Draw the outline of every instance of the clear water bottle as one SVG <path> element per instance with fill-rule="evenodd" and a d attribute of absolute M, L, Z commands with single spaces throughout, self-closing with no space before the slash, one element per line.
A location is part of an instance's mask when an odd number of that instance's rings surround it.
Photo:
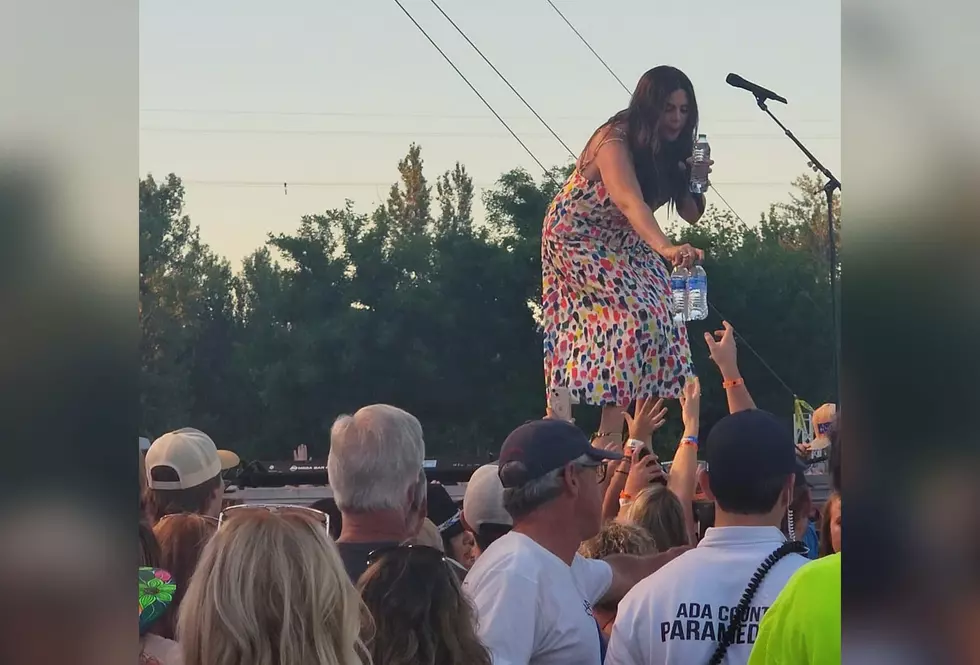
<path fill-rule="evenodd" d="M 685 268 L 681 266 L 677 266 L 673 270 L 670 277 L 674 315 L 673 319 L 675 323 L 682 323 L 687 320 L 688 290 L 688 282 L 690 275 L 689 271 Z"/>
<path fill-rule="evenodd" d="M 700 265 L 695 265 L 692 269 L 687 281 L 687 303 L 688 311 L 687 316 L 689 320 L 697 321 L 706 319 L 708 315 L 707 284 L 707 279 L 705 269 Z"/>
<path fill-rule="evenodd" d="M 710 159 L 710 148 L 705 134 L 699 134 L 697 141 L 693 147 L 690 191 L 697 194 L 704 194 L 708 189 L 709 185 L 707 168 L 707 163 Z"/>

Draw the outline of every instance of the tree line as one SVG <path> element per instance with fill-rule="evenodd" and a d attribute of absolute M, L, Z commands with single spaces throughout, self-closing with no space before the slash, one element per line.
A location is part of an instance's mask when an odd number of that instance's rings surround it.
<path fill-rule="evenodd" d="M 478 225 L 473 219 L 474 185 L 461 163 L 428 183 L 419 146 L 413 144 L 398 165 L 399 181 L 392 185 L 387 201 L 369 214 L 358 213 L 354 203 L 302 217 L 294 233 L 270 234 L 265 244 L 246 258 L 238 271 L 201 240 L 199 230 L 183 211 L 184 187 L 174 173 L 159 183 L 151 174 L 140 180 L 140 435 L 152 438 L 175 428 L 194 425 L 246 459 L 289 460 L 294 447 L 306 443 L 312 457 L 326 456 L 331 423 L 338 415 L 378 401 L 401 406 L 421 419 L 430 456 L 485 460 L 515 425 L 543 414 L 545 396 L 540 329 L 534 315 L 540 295 L 540 229 L 547 207 L 571 167 L 557 167 L 540 180 L 520 168 L 505 173 L 483 196 L 487 219 Z M 711 205 L 699 225 L 670 229 L 673 236 L 705 249 L 710 299 L 790 389 L 813 404 L 832 398 L 835 391 L 825 208 L 817 180 L 801 175 L 786 202 L 774 203 L 752 227 Z M 689 326 L 695 365 L 703 378 L 703 420 L 708 426 L 727 409 L 720 381 L 700 337 L 721 324 L 714 312 L 708 320 Z M 740 346 L 740 365 L 759 406 L 790 417 L 794 395 L 748 350 Z M 680 430 L 678 407 L 657 442 L 662 456 L 669 459 Z M 575 413 L 588 432 L 597 425 L 598 409 Z"/>

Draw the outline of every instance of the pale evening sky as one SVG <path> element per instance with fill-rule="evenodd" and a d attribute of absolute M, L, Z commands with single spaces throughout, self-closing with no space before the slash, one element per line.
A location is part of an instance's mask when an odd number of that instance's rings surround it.
<path fill-rule="evenodd" d="M 537 176 L 541 171 L 392 1 L 258 0 L 140 0 L 140 175 L 177 173 L 186 183 L 186 210 L 208 244 L 235 264 L 263 243 L 267 233 L 294 231 L 302 215 L 340 206 L 349 197 L 360 212 L 371 212 L 397 178 L 396 164 L 413 140 L 421 144 L 429 181 L 459 160 L 468 168 L 479 191 L 492 185 L 502 172 L 521 165 Z M 773 103 L 769 107 L 841 179 L 840 3 L 775 0 L 707 0 L 669 3 L 634 0 L 552 0 L 631 89 L 642 72 L 661 63 L 678 66 L 693 80 L 701 112 L 701 129 L 711 141 L 715 187 L 747 222 L 754 222 L 770 202 L 786 199 L 790 181 L 806 169 L 804 158 L 774 124 L 755 107 L 753 96 L 724 83 L 733 71 L 788 98 L 789 106 Z M 626 104 L 627 94 L 544 0 L 436 0 L 576 153 L 597 125 Z M 568 154 L 427 0 L 401 1 L 546 166 L 567 163 Z M 712 192 L 708 202 L 725 207 Z"/>

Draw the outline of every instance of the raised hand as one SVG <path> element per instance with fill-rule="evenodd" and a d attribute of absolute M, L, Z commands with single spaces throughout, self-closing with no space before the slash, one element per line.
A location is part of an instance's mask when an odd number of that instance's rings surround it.
<path fill-rule="evenodd" d="M 682 408 L 682 418 L 684 426 L 685 435 L 690 435 L 697 436 L 699 430 L 700 414 L 700 406 L 701 392 L 699 379 L 696 377 L 691 377 L 686 381 L 680 397 L 680 401 Z"/>
<path fill-rule="evenodd" d="M 656 454 L 652 452 L 641 458 L 641 452 L 646 450 L 645 446 L 635 448 L 632 452 L 630 467 L 623 492 L 632 497 L 636 497 L 642 490 L 657 482 L 665 483 L 666 479 L 663 469 Z"/>
<path fill-rule="evenodd" d="M 723 321 L 723 330 L 716 331 L 713 337 L 711 333 L 705 333 L 705 340 L 708 346 L 711 359 L 715 362 L 724 377 L 733 378 L 738 376 L 737 351 L 733 328 L 727 321 Z"/>
<path fill-rule="evenodd" d="M 635 408 L 635 414 L 631 416 L 628 412 L 623 413 L 628 426 L 630 438 L 646 442 L 650 441 L 654 433 L 664 425 L 668 411 L 664 406 L 663 399 L 638 399 Z"/>

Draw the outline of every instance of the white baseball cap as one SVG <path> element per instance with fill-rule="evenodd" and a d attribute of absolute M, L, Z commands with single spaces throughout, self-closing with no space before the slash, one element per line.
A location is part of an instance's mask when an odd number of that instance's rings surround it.
<path fill-rule="evenodd" d="M 817 408 L 811 415 L 811 422 L 814 433 L 814 438 L 810 445 L 811 450 L 820 450 L 829 446 L 831 442 L 829 437 L 830 431 L 837 419 L 837 412 L 836 405 L 832 403 L 826 403 Z"/>
<path fill-rule="evenodd" d="M 157 490 L 179 490 L 192 488 L 202 484 L 217 476 L 224 470 L 237 466 L 240 461 L 239 456 L 230 451 L 217 449 L 212 439 L 205 433 L 193 428 L 183 428 L 165 434 L 158 438 L 150 445 L 145 457 L 146 472 L 149 488 Z M 174 481 L 153 480 L 152 470 L 157 467 L 169 467 L 176 472 L 178 480 Z"/>
<path fill-rule="evenodd" d="M 469 528 L 478 531 L 483 524 L 491 523 L 512 526 L 513 520 L 509 513 L 505 510 L 503 503 L 503 495 L 504 489 L 499 477 L 497 464 L 488 464 L 478 468 L 472 475 L 467 483 L 463 501 L 463 520 Z"/>

